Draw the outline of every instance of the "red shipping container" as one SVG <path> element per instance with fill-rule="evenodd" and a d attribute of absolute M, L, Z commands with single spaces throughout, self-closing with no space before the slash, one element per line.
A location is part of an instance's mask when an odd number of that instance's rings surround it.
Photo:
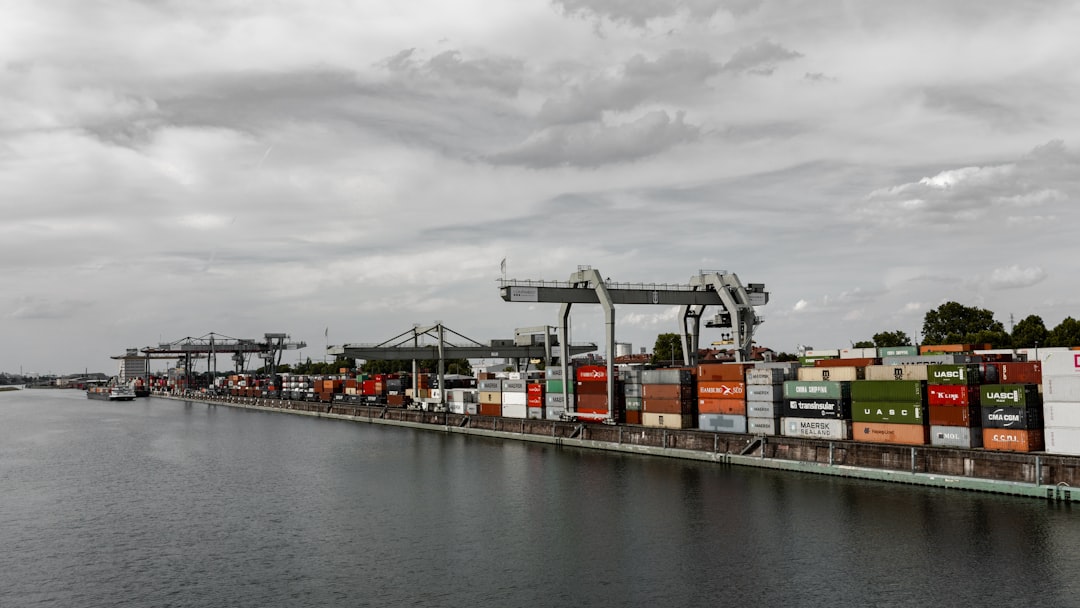
<path fill-rule="evenodd" d="M 543 384 L 535 383 L 531 383 L 527 385 L 527 392 L 530 394 L 538 394 L 543 395 L 545 387 Z"/>
<path fill-rule="evenodd" d="M 819 359 L 813 362 L 815 367 L 864 367 L 874 365 L 879 361 L 874 358 L 850 358 L 846 359 Z"/>
<path fill-rule="evenodd" d="M 502 408 L 501 404 L 480 403 L 478 409 L 480 415 L 487 416 L 501 416 L 502 412 Z"/>
<path fill-rule="evenodd" d="M 585 410 L 585 409 L 592 410 L 602 410 L 606 411 L 608 402 L 606 394 L 578 394 L 576 404 L 577 402 L 578 409 Z"/>
<path fill-rule="evenodd" d="M 592 365 L 588 366 L 583 366 L 578 368 L 576 374 L 576 379 L 580 382 L 606 382 L 608 378 L 606 366 L 599 366 Z"/>
<path fill-rule="evenodd" d="M 545 399 L 542 394 L 538 395 L 530 394 L 527 397 L 527 406 L 532 407 L 541 407 L 544 405 Z"/>
<path fill-rule="evenodd" d="M 642 387 L 642 397 L 647 398 L 670 399 L 688 399 L 694 397 L 691 385 L 662 384 L 644 384 Z"/>
<path fill-rule="evenodd" d="M 704 399 L 698 399 L 698 414 L 717 414 L 740 415 L 746 415 L 746 401 L 742 399 L 733 399 L 729 398 L 721 399 L 702 398 Z"/>
<path fill-rule="evenodd" d="M 1018 362 L 992 363 L 986 364 L 986 366 L 996 368 L 996 377 L 986 383 L 1007 384 L 1041 384 L 1042 380 L 1041 365 L 1039 361 L 1033 362 Z"/>
<path fill-rule="evenodd" d="M 373 380 L 366 380 L 362 382 L 362 395 L 372 395 L 376 394 L 376 382 Z"/>
<path fill-rule="evenodd" d="M 930 405 L 928 408 L 928 419 L 930 425 L 939 426 L 978 427 L 981 423 L 981 418 L 979 410 L 977 406 L 972 406 Z"/>
<path fill-rule="evenodd" d="M 627 424 L 641 425 L 641 411 L 625 411 L 625 420 Z"/>
<path fill-rule="evenodd" d="M 696 376 L 698 381 L 715 382 L 743 382 L 745 379 L 745 371 L 752 368 L 754 364 L 730 363 L 705 363 L 697 366 L 696 371 Z"/>
<path fill-rule="evenodd" d="M 979 405 L 980 399 L 980 391 L 978 387 L 970 387 L 966 385 L 927 385 L 927 392 L 928 404 L 932 406 L 975 406 Z"/>
<path fill-rule="evenodd" d="M 706 399 L 745 399 L 745 383 L 741 382 L 709 382 L 698 382 L 698 397 Z"/>
<path fill-rule="evenodd" d="M 577 382 L 575 391 L 579 394 L 607 395 L 607 382 Z"/>
<path fill-rule="evenodd" d="M 691 402 L 681 399 L 659 398 L 643 398 L 642 403 L 642 411 L 653 413 L 671 413 L 676 414 L 691 413 Z"/>

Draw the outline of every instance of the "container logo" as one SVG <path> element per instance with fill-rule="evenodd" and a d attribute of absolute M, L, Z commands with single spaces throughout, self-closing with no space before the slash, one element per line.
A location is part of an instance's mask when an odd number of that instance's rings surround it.
<path fill-rule="evenodd" d="M 1020 400 L 1020 393 L 1018 389 L 1017 390 L 1001 392 L 988 392 L 987 395 L 988 399 L 993 400 L 1019 402 Z"/>
<path fill-rule="evenodd" d="M 1002 409 L 998 409 L 988 414 L 988 419 L 989 421 L 1005 423 L 1005 428 L 1011 427 L 1013 424 L 1021 422 L 1022 418 L 1020 414 L 1012 413 L 1005 413 Z"/>
<path fill-rule="evenodd" d="M 1008 443 L 1021 443 L 1020 437 L 1014 434 L 996 433 L 992 435 L 992 439 L 996 441 Z"/>

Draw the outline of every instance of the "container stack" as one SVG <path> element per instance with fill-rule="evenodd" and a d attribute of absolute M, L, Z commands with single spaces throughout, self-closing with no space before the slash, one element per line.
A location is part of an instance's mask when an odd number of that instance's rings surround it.
<path fill-rule="evenodd" d="M 1043 356 L 1042 379 L 1044 406 L 1044 434 L 1046 451 L 1055 454 L 1080 455 L 1080 351 L 1064 350 L 1050 352 Z"/>
<path fill-rule="evenodd" d="M 745 376 L 748 365 L 729 363 L 698 365 L 697 370 L 697 408 L 698 428 L 718 432 L 747 433 L 746 402 L 746 383 Z"/>
<path fill-rule="evenodd" d="M 625 422 L 628 424 L 642 424 L 642 370 L 638 369 L 620 371 L 620 379 L 622 383 L 625 408 Z"/>
<path fill-rule="evenodd" d="M 981 386 L 980 397 L 983 433 L 983 445 L 984 449 L 1020 452 L 1042 451 L 1044 444 L 1042 425 L 1042 402 L 1038 384 L 985 384 Z"/>
<path fill-rule="evenodd" d="M 852 439 L 856 441 L 909 445 L 925 445 L 929 443 L 929 429 L 926 423 L 927 395 L 926 382 L 917 380 L 865 380 L 852 383 L 851 388 L 852 414 Z"/>
<path fill-rule="evenodd" d="M 975 448 L 982 446 L 982 437 L 980 403 L 980 373 L 979 366 L 975 364 L 965 365 L 933 365 L 925 366 L 928 376 L 927 397 L 930 428 L 931 445 L 942 447 Z"/>
<path fill-rule="evenodd" d="M 783 390 L 784 401 L 782 411 L 781 434 L 785 436 L 805 437 L 824 439 L 849 439 L 851 435 L 851 382 L 827 381 L 796 381 L 784 381 Z M 806 368 L 799 368 L 799 374 Z"/>
<path fill-rule="evenodd" d="M 502 380 L 496 379 L 483 379 L 478 381 L 478 410 L 480 415 L 487 416 L 502 416 Z"/>
<path fill-rule="evenodd" d="M 576 401 L 575 414 L 584 419 L 602 419 L 609 414 L 607 391 L 608 379 L 607 366 L 588 365 L 577 368 L 575 391 Z M 622 392 L 616 381 L 614 396 L 616 401 L 610 409 L 613 421 L 621 421 L 621 406 Z"/>
<path fill-rule="evenodd" d="M 501 416 L 509 418 L 526 418 L 528 405 L 527 381 L 518 379 L 506 379 L 501 381 Z"/>
<path fill-rule="evenodd" d="M 478 412 L 478 405 L 477 401 L 478 393 L 477 389 L 461 388 L 455 388 L 445 390 L 448 411 L 452 413 L 470 415 L 476 415 Z"/>
<path fill-rule="evenodd" d="M 560 420 L 567 409 L 566 397 L 574 399 L 574 382 L 567 383 L 561 366 L 554 366 L 545 370 L 545 418 L 551 420 Z M 572 365 L 569 369 L 571 374 L 575 373 Z M 567 395 L 562 394 L 565 388 Z"/>
<path fill-rule="evenodd" d="M 753 368 L 746 372 L 746 384 L 747 432 L 752 434 L 779 435 L 781 426 L 780 421 L 784 399 L 783 384 L 788 377 L 783 368 Z"/>
<path fill-rule="evenodd" d="M 531 419 L 544 419 L 545 392 L 545 385 L 540 382 L 529 382 L 527 385 L 527 417 Z"/>
<path fill-rule="evenodd" d="M 642 371 L 642 422 L 644 426 L 682 429 L 694 428 L 694 411 L 696 394 L 694 390 L 694 373 L 688 369 L 663 369 Z"/>

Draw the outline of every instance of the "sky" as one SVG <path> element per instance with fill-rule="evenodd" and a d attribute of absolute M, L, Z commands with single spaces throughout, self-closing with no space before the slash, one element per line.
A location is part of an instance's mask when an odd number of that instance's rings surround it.
<path fill-rule="evenodd" d="M 771 292 L 755 342 L 778 351 L 847 347 L 880 331 L 902 330 L 917 341 L 925 313 L 950 300 L 991 310 L 1005 326 L 1035 313 L 1051 328 L 1067 316 L 1080 317 L 1080 209 L 1080 4 L 978 0 L 889 2 L 746 0 L 299 1 L 7 0 L 0 2 L 0 371 L 31 373 L 116 372 L 112 354 L 209 333 L 242 339 L 279 331 L 308 346 L 284 359 L 322 358 L 327 344 L 380 342 L 437 321 L 474 341 L 513 337 L 515 327 L 557 324 L 558 304 L 506 303 L 498 295 L 503 259 L 508 279 L 565 280 L 583 264 L 618 282 L 685 283 L 701 270 L 726 270 Z M 657 334 L 680 331 L 678 308 L 633 306 L 617 309 L 616 340 L 652 350 Z M 603 316 L 598 306 L 574 307 L 571 340 L 603 343 Z"/>

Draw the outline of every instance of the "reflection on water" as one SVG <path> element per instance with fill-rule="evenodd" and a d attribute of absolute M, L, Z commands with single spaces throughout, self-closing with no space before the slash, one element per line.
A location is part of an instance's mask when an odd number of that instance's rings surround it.
<path fill-rule="evenodd" d="M 0 396 L 0 606 L 224 605 L 233 606 L 413 605 L 422 606 L 696 606 L 741 605 L 847 606 L 984 605 L 1011 596 L 1029 605 L 1068 606 L 1077 590 L 1079 528 L 1069 507 L 1032 500 L 544 446 L 152 399 L 123 403 L 89 401 L 73 391 L 27 391 Z"/>

